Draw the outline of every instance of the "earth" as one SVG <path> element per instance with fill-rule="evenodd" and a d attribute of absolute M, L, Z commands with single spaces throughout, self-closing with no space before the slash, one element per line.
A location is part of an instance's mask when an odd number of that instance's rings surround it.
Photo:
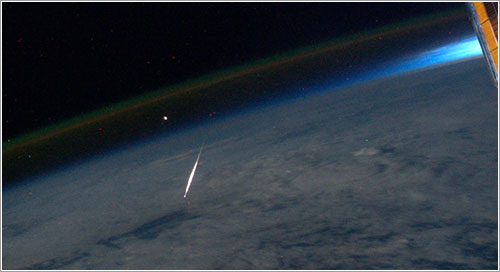
<path fill-rule="evenodd" d="M 158 137 L 77 163 L 49 175 L 37 177 L 3 191 L 3 269 L 497 269 L 498 261 L 498 149 L 497 88 L 492 82 L 483 57 L 433 68 L 384 78 L 337 89 L 317 90 L 309 97 L 290 99 L 248 109 L 210 123 L 194 126 L 167 136 Z M 203 150 L 188 197 L 183 198 L 187 180 L 202 144 Z"/>

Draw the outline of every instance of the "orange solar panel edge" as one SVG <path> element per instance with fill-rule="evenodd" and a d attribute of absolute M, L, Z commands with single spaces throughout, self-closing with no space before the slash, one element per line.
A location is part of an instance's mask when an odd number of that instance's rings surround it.
<path fill-rule="evenodd" d="M 484 34 L 488 47 L 488 48 L 490 52 L 496 48 L 498 47 L 497 39 L 496 38 L 494 34 L 494 32 L 489 20 L 480 25 Z"/>
<path fill-rule="evenodd" d="M 473 8 L 473 13 L 475 13 L 474 20 L 477 27 L 476 30 L 479 39 L 483 47 L 483 52 L 490 56 L 485 56 L 489 61 L 490 69 L 495 70 L 491 72 L 493 72 L 495 80 L 498 85 L 498 39 L 497 35 L 498 31 L 498 2 L 487 2 L 486 4 L 483 2 L 474 2 L 469 6 Z"/>
<path fill-rule="evenodd" d="M 473 4 L 476 11 L 477 17 L 478 15 L 479 23 L 481 24 L 487 20 L 488 18 L 486 11 L 486 10 L 484 7 L 483 3 L 479 2 L 474 2 Z"/>
<path fill-rule="evenodd" d="M 494 50 L 493 50 L 490 52 L 492 56 L 493 61 L 494 61 L 497 68 L 497 72 L 498 70 L 498 48 Z"/>

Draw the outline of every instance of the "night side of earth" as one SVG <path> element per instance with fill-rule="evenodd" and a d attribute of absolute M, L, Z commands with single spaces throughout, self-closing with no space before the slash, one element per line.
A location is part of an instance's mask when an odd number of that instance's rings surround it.
<path fill-rule="evenodd" d="M 361 33 L 289 52 L 186 82 L 96 112 L 3 146 L 2 241 L 2 269 L 206 269 L 492 269 L 498 269 L 498 91 L 466 13 L 461 9 Z M 438 39 L 451 25 L 455 27 L 453 34 Z"/>

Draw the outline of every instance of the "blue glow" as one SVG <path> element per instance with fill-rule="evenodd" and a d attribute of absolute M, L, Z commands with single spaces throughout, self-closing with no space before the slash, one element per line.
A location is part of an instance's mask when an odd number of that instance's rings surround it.
<path fill-rule="evenodd" d="M 451 61 L 470 57 L 480 55 L 482 55 L 482 50 L 478 40 L 475 36 L 460 42 L 438 48 L 439 49 L 432 50 L 423 54 L 425 58 L 435 58 L 439 63 Z"/>
<path fill-rule="evenodd" d="M 479 42 L 476 37 L 472 37 L 465 40 L 448 45 L 440 47 L 436 49 L 425 52 L 421 54 L 414 59 L 406 62 L 411 68 L 415 69 L 427 67 L 472 57 L 482 55 L 482 50 Z"/>
<path fill-rule="evenodd" d="M 359 78 L 363 80 L 379 78 L 419 69 L 431 67 L 437 65 L 483 55 L 482 50 L 477 37 L 473 36 L 465 39 L 461 41 L 450 44 L 421 53 L 413 57 L 392 65 L 383 65 L 386 67 L 380 67 L 375 71 L 367 74 L 363 77 Z"/>
<path fill-rule="evenodd" d="M 354 73 L 346 74 L 331 81 L 309 87 L 310 91 L 306 93 L 302 91 L 298 92 L 289 98 L 298 98 L 313 94 L 318 92 L 331 91 L 335 89 L 349 86 L 400 74 L 406 72 L 410 72 L 452 62 L 480 57 L 483 53 L 479 42 L 476 36 L 471 36 L 463 39 L 463 40 L 422 52 L 410 57 L 406 57 L 384 62 L 361 71 Z"/>

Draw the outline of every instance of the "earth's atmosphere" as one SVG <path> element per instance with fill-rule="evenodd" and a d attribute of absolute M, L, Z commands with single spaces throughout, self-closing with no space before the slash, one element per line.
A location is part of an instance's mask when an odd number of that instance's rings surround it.
<path fill-rule="evenodd" d="M 239 113 L 233 116 L 116 151 L 3 191 L 3 269 L 497 269 L 497 136 L 497 90 L 492 83 L 484 58 L 476 59 L 316 94 L 307 98 L 288 101 Z M 186 182 L 203 141 L 204 147 L 188 199 L 183 198 Z"/>

